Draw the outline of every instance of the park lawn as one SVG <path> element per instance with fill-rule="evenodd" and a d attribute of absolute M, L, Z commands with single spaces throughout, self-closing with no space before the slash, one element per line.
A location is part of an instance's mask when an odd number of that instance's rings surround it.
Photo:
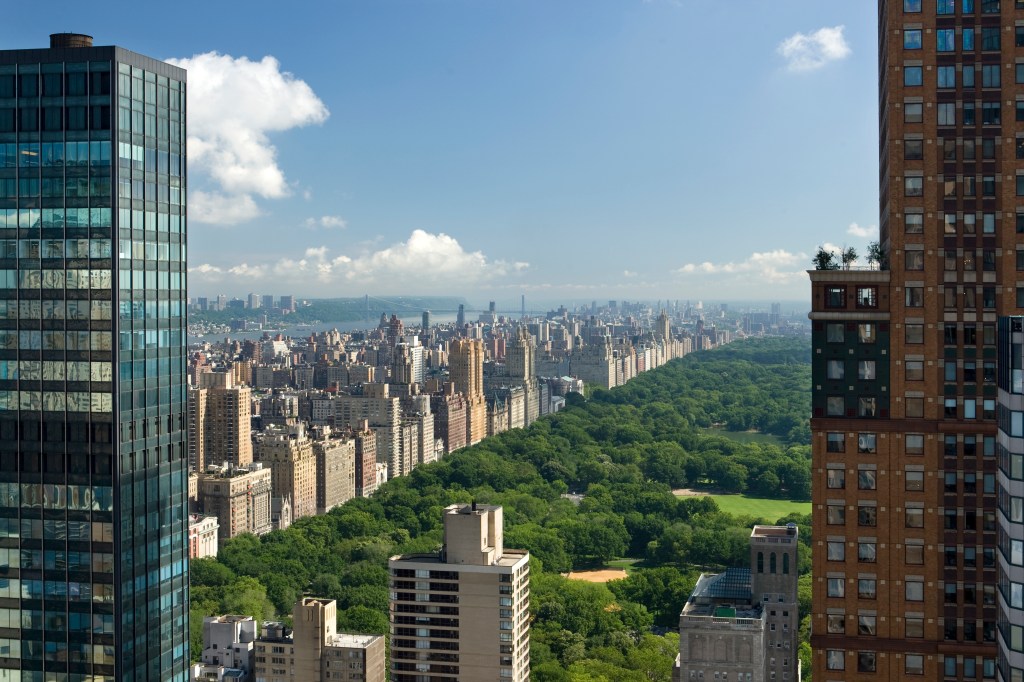
<path fill-rule="evenodd" d="M 763 519 L 772 522 L 793 513 L 804 515 L 811 513 L 811 502 L 794 502 L 787 500 L 749 497 L 745 495 L 734 494 L 710 495 L 722 511 L 734 515 L 745 515 Z"/>
<path fill-rule="evenodd" d="M 635 564 L 640 563 L 643 559 L 631 558 L 619 558 L 607 562 L 607 568 L 620 569 L 624 570 L 627 574 L 631 574 L 635 568 Z"/>
<path fill-rule="evenodd" d="M 756 443 L 762 443 L 778 446 L 784 449 L 785 445 L 780 438 L 772 434 L 768 434 L 755 431 L 729 431 L 725 429 L 717 428 L 701 428 L 701 432 L 708 435 L 718 435 L 743 444 Z"/>

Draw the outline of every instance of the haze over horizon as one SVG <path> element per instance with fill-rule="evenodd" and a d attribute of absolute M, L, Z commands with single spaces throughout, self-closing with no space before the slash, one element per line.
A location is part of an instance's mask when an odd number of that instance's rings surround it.
<path fill-rule="evenodd" d="M 877 236 L 877 114 L 876 89 L 875 6 L 794 0 L 766 3 L 603 0 L 585 4 L 483 0 L 392 1 L 326 4 L 304 12 L 259 0 L 240 13 L 234 3 L 179 2 L 173 11 L 117 0 L 96 7 L 60 0 L 46 14 L 21 3 L 11 6 L 0 29 L 0 49 L 46 47 L 49 32 L 78 31 L 94 35 L 97 45 L 117 44 L 175 62 L 189 70 L 190 295 L 289 293 L 305 298 L 416 293 L 470 295 L 475 299 L 584 301 L 608 299 L 808 299 L 810 256 L 821 243 L 864 247 Z"/>

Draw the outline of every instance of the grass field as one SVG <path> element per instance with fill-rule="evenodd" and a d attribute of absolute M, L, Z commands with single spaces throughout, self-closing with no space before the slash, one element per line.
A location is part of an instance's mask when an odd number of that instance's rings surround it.
<path fill-rule="evenodd" d="M 714 428 L 706 428 L 701 430 L 704 434 L 721 436 L 737 442 L 745 444 L 750 443 L 765 443 L 784 447 L 784 443 L 777 436 L 770 434 L 766 434 L 753 431 L 729 431 L 724 429 Z"/>
<path fill-rule="evenodd" d="M 811 502 L 795 502 L 784 500 L 748 497 L 744 495 L 732 494 L 725 495 L 711 495 L 722 511 L 735 515 L 746 515 L 764 519 L 773 523 L 777 520 L 792 513 L 805 514 L 811 513 Z"/>
<path fill-rule="evenodd" d="M 628 574 L 632 573 L 635 564 L 641 561 L 641 559 L 631 558 L 621 558 L 612 560 L 606 563 L 608 568 L 625 570 L 624 571 Z"/>

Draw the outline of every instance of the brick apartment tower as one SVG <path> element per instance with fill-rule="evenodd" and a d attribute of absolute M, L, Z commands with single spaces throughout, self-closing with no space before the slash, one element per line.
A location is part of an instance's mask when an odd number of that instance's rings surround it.
<path fill-rule="evenodd" d="M 999 576 L 1010 562 L 1010 534 L 997 530 L 997 486 L 1006 482 L 997 462 L 997 317 L 1020 313 L 1024 290 L 1017 288 L 1017 272 L 1024 267 L 1024 162 L 1024 42 L 1024 1 L 1011 0 L 879 0 L 880 241 L 883 255 L 881 270 L 812 271 L 814 541 L 813 676 L 818 680 L 995 679 L 1022 679 L 1003 659 L 997 667 L 1001 593 Z"/>

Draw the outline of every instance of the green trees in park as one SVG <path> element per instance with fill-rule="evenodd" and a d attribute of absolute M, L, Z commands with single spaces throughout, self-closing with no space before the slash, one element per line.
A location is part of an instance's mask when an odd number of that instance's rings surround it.
<path fill-rule="evenodd" d="M 456 502 L 499 504 L 505 508 L 506 545 L 532 552 L 531 592 L 533 676 L 540 680 L 669 680 L 678 640 L 649 634 L 652 625 L 675 628 L 679 612 L 699 572 L 749 562 L 747 541 L 752 523 L 794 520 L 801 524 L 801 573 L 810 567 L 810 519 L 741 519 L 722 513 L 710 497 L 675 497 L 672 488 L 704 484 L 728 491 L 806 499 L 810 491 L 808 432 L 809 344 L 794 339 L 737 342 L 716 351 L 696 353 L 639 376 L 624 387 L 595 393 L 589 400 L 573 395 L 562 412 L 484 441 L 387 483 L 371 498 L 355 499 L 323 516 L 300 519 L 288 529 L 259 537 L 243 536 L 224 542 L 218 558 L 191 562 L 193 651 L 197 655 L 203 615 L 240 611 L 260 618 L 286 617 L 298 596 L 312 594 L 338 600 L 339 626 L 343 631 L 387 633 L 388 557 L 398 553 L 433 551 L 440 545 L 443 507 Z M 569 569 L 601 565 L 619 555 L 642 560 L 626 579 L 601 586 L 561 577 Z M 752 427 L 777 436 L 778 443 L 742 443 L 710 428 L 745 430 Z"/>

